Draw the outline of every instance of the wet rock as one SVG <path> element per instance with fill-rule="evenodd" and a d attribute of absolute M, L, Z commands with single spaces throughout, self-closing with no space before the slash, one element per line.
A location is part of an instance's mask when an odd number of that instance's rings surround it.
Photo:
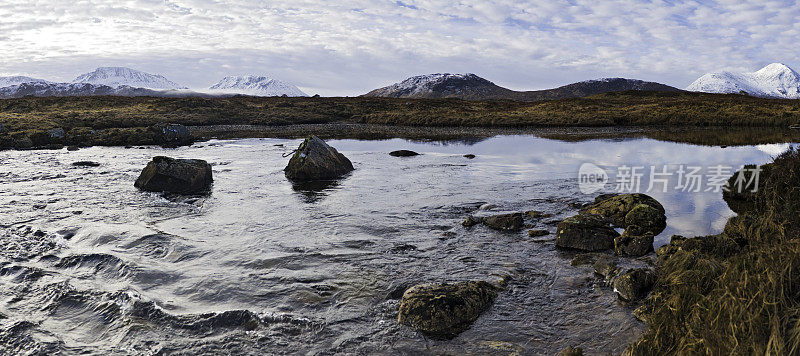
<path fill-rule="evenodd" d="M 599 255 L 595 253 L 581 253 L 574 256 L 570 263 L 571 266 L 580 266 L 585 265 L 594 264 L 597 259 Z"/>
<path fill-rule="evenodd" d="M 449 339 L 468 329 L 480 315 L 484 311 L 492 304 L 497 295 L 497 288 L 486 281 L 467 281 L 467 282 L 435 284 L 423 284 L 412 287 L 405 291 L 400 304 L 398 318 L 399 323 L 414 328 L 430 337 L 438 339 Z"/>
<path fill-rule="evenodd" d="M 607 255 L 603 255 L 598 257 L 595 261 L 593 265 L 595 274 L 603 277 L 607 280 L 611 280 L 616 274 L 617 268 L 617 263 L 615 258 Z"/>
<path fill-rule="evenodd" d="M 101 165 L 100 163 L 92 161 L 78 161 L 72 163 L 72 166 L 79 167 L 97 167 Z"/>
<path fill-rule="evenodd" d="M 557 355 L 558 356 L 583 356 L 583 350 L 584 349 L 576 347 L 570 346 L 566 348 L 561 350 Z"/>
<path fill-rule="evenodd" d="M 151 130 L 155 132 L 154 139 L 156 144 L 167 147 L 175 147 L 193 144 L 193 140 L 186 126 L 179 124 L 158 124 L 151 127 Z"/>
<path fill-rule="evenodd" d="M 655 199 L 645 194 L 637 193 L 633 194 L 623 194 L 601 199 L 595 203 L 581 210 L 583 214 L 599 216 L 607 220 L 616 227 L 627 228 L 626 218 L 629 213 L 640 205 L 644 205 L 654 208 L 659 214 L 664 215 L 665 211 L 662 205 Z M 631 219 L 638 219 L 648 217 L 644 214 L 652 212 L 649 210 L 641 210 Z M 657 221 L 652 224 L 658 225 Z M 656 234 L 661 232 L 652 231 Z"/>
<path fill-rule="evenodd" d="M 618 276 L 614 281 L 614 290 L 618 295 L 622 299 L 630 302 L 638 300 L 646 296 L 652 288 L 655 283 L 656 278 L 654 273 L 650 270 L 645 268 L 639 268 L 635 269 L 629 270 Z"/>
<path fill-rule="evenodd" d="M 312 136 L 302 142 L 284 170 L 287 178 L 293 181 L 309 181 L 334 179 L 355 170 L 350 160 L 316 136 Z"/>
<path fill-rule="evenodd" d="M 67 151 L 78 151 L 80 147 L 72 145 L 67 147 Z"/>
<path fill-rule="evenodd" d="M 201 194 L 209 192 L 213 182 L 212 175 L 212 168 L 206 161 L 194 159 L 175 159 L 162 156 L 158 156 L 153 158 L 143 170 L 134 185 L 141 190 L 157 192 L 166 192 L 180 194 Z"/>
<path fill-rule="evenodd" d="M 650 232 L 655 235 L 661 233 L 666 227 L 666 217 L 663 210 L 660 210 L 650 205 L 640 204 L 634 207 L 631 211 L 626 214 L 624 226 L 627 228 L 634 225 L 646 232 Z"/>
<path fill-rule="evenodd" d="M 472 159 L 476 158 L 476 155 L 472 154 L 466 154 L 462 156 L 468 159 Z"/>
<path fill-rule="evenodd" d="M 485 203 L 487 204 L 483 204 L 477 209 L 482 210 L 491 210 L 497 208 L 497 205 L 489 203 Z"/>
<path fill-rule="evenodd" d="M 528 231 L 528 236 L 531 237 L 539 237 L 548 235 L 551 233 L 547 230 L 541 229 L 533 229 Z"/>
<path fill-rule="evenodd" d="M 390 156 L 399 157 L 407 157 L 416 156 L 420 154 L 418 153 L 413 151 L 407 150 L 397 150 L 389 153 Z"/>
<path fill-rule="evenodd" d="M 468 216 L 462 224 L 462 226 L 467 227 L 471 227 L 482 223 L 482 219 L 479 217 L 472 216 Z"/>
<path fill-rule="evenodd" d="M 620 256 L 641 257 L 653 251 L 654 236 L 653 233 L 648 230 L 648 232 L 640 233 L 642 230 L 637 226 L 631 226 L 618 237 L 614 239 L 615 253 Z"/>
<path fill-rule="evenodd" d="M 488 216 L 483 218 L 482 221 L 483 224 L 492 229 L 502 231 L 517 231 L 523 228 L 524 224 L 524 221 L 521 213 L 512 213 L 510 214 L 504 214 Z"/>
<path fill-rule="evenodd" d="M 603 220 L 594 216 L 578 215 L 562 220 L 557 227 L 557 237 L 555 243 L 557 247 L 587 251 L 599 251 L 613 248 L 614 244 L 614 238 L 620 235 Z"/>

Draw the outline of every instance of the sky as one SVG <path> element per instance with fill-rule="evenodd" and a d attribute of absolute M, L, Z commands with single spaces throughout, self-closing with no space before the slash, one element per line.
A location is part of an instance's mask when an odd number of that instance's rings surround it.
<path fill-rule="evenodd" d="M 149 0 L 0 0 L 0 75 L 26 75 L 54 81 L 68 81 L 99 66 L 124 66 L 164 76 L 189 88 L 206 88 L 227 75 L 259 74 L 290 82 L 312 95 L 335 96 L 359 95 L 421 73 L 474 73 L 505 87 L 518 90 L 546 89 L 578 81 L 606 77 L 622 77 L 656 81 L 682 88 L 706 72 L 722 70 L 754 71 L 767 64 L 778 61 L 800 70 L 797 46 L 800 41 L 800 5 L 795 1 L 676 1 L 612 0 L 524 1 L 430 0 L 285 0 L 281 1 Z"/>

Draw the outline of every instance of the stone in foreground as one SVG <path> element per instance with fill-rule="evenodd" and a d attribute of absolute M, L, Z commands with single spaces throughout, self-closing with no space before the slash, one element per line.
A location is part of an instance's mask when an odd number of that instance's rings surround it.
<path fill-rule="evenodd" d="M 293 181 L 301 182 L 305 181 L 328 180 L 338 178 L 345 174 L 355 170 L 350 160 L 316 136 L 311 136 L 301 143 L 299 147 L 290 160 L 284 170 L 287 178 Z"/>
<path fill-rule="evenodd" d="M 555 243 L 557 247 L 586 251 L 600 251 L 610 249 L 614 247 L 614 240 L 619 234 L 602 219 L 596 216 L 578 215 L 562 220 L 557 227 L 557 236 Z"/>
<path fill-rule="evenodd" d="M 211 166 L 205 160 L 189 159 L 174 159 L 169 157 L 159 156 L 155 156 L 143 170 L 134 185 L 141 190 L 155 192 L 166 192 L 180 194 L 203 194 L 209 192 L 213 182 Z"/>
<path fill-rule="evenodd" d="M 645 194 L 637 193 L 633 194 L 609 195 L 603 195 L 597 198 L 595 203 L 583 209 L 580 213 L 591 215 L 596 215 L 605 218 L 615 226 L 621 228 L 625 228 L 629 225 L 626 222 L 627 215 L 639 205 L 644 205 L 654 209 L 658 213 L 653 215 L 664 215 L 665 211 L 662 205 L 655 199 Z M 648 209 L 637 212 L 638 213 L 631 218 L 637 221 L 637 225 L 642 226 L 642 219 L 647 218 L 652 212 Z M 651 231 L 656 235 L 662 231 Z M 658 220 L 652 224 L 659 225 Z"/>
<path fill-rule="evenodd" d="M 430 337 L 438 339 L 451 339 L 469 328 L 480 315 L 484 311 L 492 304 L 497 295 L 497 287 L 485 281 L 467 281 L 467 282 L 436 284 L 425 284 L 417 285 L 405 291 L 399 308 L 398 323 L 412 327 Z"/>
<path fill-rule="evenodd" d="M 645 297 L 652 288 L 655 283 L 656 278 L 654 274 L 651 270 L 644 268 L 638 268 L 627 271 L 615 279 L 613 284 L 614 290 L 618 295 L 622 299 L 629 302 L 635 301 Z"/>

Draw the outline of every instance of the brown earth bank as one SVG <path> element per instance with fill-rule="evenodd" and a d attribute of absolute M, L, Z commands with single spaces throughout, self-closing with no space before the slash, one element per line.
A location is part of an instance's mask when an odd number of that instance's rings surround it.
<path fill-rule="evenodd" d="M 602 94 L 585 98 L 530 102 L 506 101 L 468 101 L 453 99 L 343 98 L 265 98 L 241 96 L 222 98 L 95 97 L 30 97 L 0 100 L 0 148 L 26 148 L 53 145 L 131 145 L 156 144 L 151 127 L 161 123 L 174 123 L 189 126 L 243 125 L 276 126 L 307 124 L 360 124 L 423 127 L 490 128 L 644 126 L 689 127 L 770 127 L 785 128 L 800 123 L 800 100 L 763 99 L 740 95 L 726 95 L 679 92 L 620 92 Z M 64 129 L 63 135 L 47 130 Z"/>

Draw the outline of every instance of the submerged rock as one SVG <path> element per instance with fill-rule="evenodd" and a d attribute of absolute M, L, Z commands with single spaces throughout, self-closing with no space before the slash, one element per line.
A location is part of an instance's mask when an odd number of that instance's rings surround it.
<path fill-rule="evenodd" d="M 472 227 L 472 226 L 480 224 L 482 221 L 482 219 L 478 217 L 472 216 L 471 215 L 466 218 L 464 222 L 462 222 L 462 226 L 467 227 Z"/>
<path fill-rule="evenodd" d="M 656 278 L 654 273 L 650 270 L 645 268 L 639 268 L 635 269 L 629 270 L 618 276 L 614 281 L 614 290 L 618 295 L 622 299 L 630 302 L 638 300 L 646 296 L 652 288 L 655 283 Z"/>
<path fill-rule="evenodd" d="M 101 165 L 100 163 L 92 161 L 78 161 L 72 163 L 72 166 L 81 167 L 97 167 Z"/>
<path fill-rule="evenodd" d="M 418 153 L 413 151 L 407 150 L 397 150 L 389 153 L 390 156 L 399 157 L 407 157 L 416 156 L 420 154 Z"/>
<path fill-rule="evenodd" d="M 157 192 L 167 192 L 181 194 L 200 194 L 209 192 L 213 180 L 212 177 L 212 169 L 210 164 L 203 160 L 191 159 L 175 159 L 168 157 L 158 156 L 153 158 L 143 170 L 134 185 L 141 190 Z"/>
<path fill-rule="evenodd" d="M 539 237 L 548 235 L 551 233 L 547 230 L 541 229 L 533 229 L 528 231 L 528 236 L 531 237 Z"/>
<path fill-rule="evenodd" d="M 335 179 L 354 170 L 354 168 L 350 160 L 316 136 L 311 136 L 301 143 L 284 170 L 287 178 L 294 181 L 307 181 Z"/>
<path fill-rule="evenodd" d="M 557 236 L 555 243 L 557 247 L 587 251 L 599 251 L 613 248 L 614 244 L 614 240 L 619 234 L 602 219 L 594 216 L 584 215 L 578 215 L 562 220 L 557 227 Z"/>
<path fill-rule="evenodd" d="M 399 309 L 398 322 L 416 329 L 430 337 L 438 339 L 449 339 L 468 329 L 480 315 L 484 311 L 492 304 L 497 295 L 498 288 L 485 281 L 468 281 L 459 283 L 427 284 L 417 285 L 406 290 L 402 298 Z"/>
<path fill-rule="evenodd" d="M 490 228 L 501 231 L 518 231 L 524 227 L 524 221 L 521 213 L 511 213 L 509 214 L 504 214 L 488 216 L 482 219 L 483 224 Z"/>
<path fill-rule="evenodd" d="M 617 262 L 615 258 L 611 256 L 605 255 L 603 256 L 599 256 L 595 261 L 593 265 L 595 274 L 603 277 L 607 281 L 612 279 L 616 275 L 617 271 Z"/>
<path fill-rule="evenodd" d="M 468 159 L 472 159 L 476 158 L 476 155 L 472 154 L 466 154 L 462 156 Z"/>

